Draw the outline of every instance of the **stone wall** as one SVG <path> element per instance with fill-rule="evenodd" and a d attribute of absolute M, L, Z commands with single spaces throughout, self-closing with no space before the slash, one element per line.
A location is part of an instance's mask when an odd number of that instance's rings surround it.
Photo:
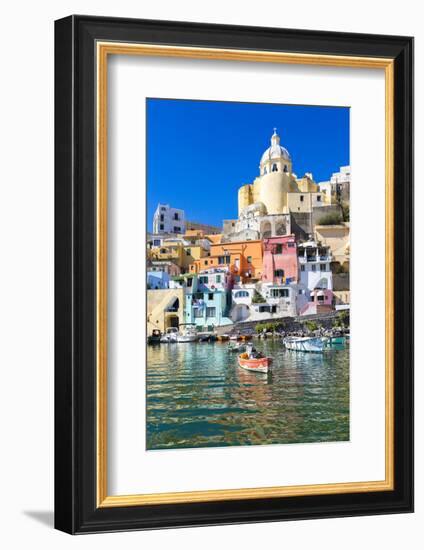
<path fill-rule="evenodd" d="M 314 226 L 318 224 L 323 217 L 329 214 L 338 214 L 342 218 L 342 208 L 338 205 L 327 205 L 325 206 L 313 208 L 312 213 L 291 211 L 292 227 L 292 231 L 296 236 L 298 238 L 306 238 L 303 235 L 313 234 Z"/>
<path fill-rule="evenodd" d="M 288 332 L 303 330 L 305 321 L 313 321 L 326 329 L 330 329 L 333 325 L 334 319 L 342 314 L 342 312 L 332 311 L 333 312 L 311 315 L 307 315 L 299 317 L 286 317 L 257 321 L 249 321 L 239 322 L 234 324 L 233 332 L 237 331 L 246 332 L 254 331 L 257 324 L 267 322 L 281 324 L 281 330 Z"/>

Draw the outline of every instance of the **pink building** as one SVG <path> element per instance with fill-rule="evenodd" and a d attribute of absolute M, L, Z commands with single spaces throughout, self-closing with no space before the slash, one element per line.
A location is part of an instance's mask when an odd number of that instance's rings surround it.
<path fill-rule="evenodd" d="M 329 312 L 334 309 L 333 304 L 333 291 L 326 289 L 315 289 L 310 292 L 309 302 L 307 304 L 300 312 L 301 315 L 307 315 L 323 313 Z"/>
<path fill-rule="evenodd" d="M 266 283 L 281 284 L 298 283 L 298 268 L 297 249 L 294 235 L 286 235 L 267 238 L 263 240 L 263 267 L 262 282 Z"/>

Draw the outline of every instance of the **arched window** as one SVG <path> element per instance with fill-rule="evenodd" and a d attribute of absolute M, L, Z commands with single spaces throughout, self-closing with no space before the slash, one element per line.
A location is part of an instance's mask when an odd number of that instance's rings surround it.
<path fill-rule="evenodd" d="M 238 291 L 235 293 L 235 297 L 237 298 L 248 297 L 249 295 L 250 294 L 246 291 Z"/>
<path fill-rule="evenodd" d="M 287 165 L 284 165 L 284 172 L 287 173 L 288 172 L 288 168 Z"/>
<path fill-rule="evenodd" d="M 277 164 L 273 164 L 272 167 L 272 172 L 274 172 L 278 171 Z"/>
<path fill-rule="evenodd" d="M 267 174 L 267 170 L 265 166 L 264 169 L 263 173 L 264 175 Z"/>

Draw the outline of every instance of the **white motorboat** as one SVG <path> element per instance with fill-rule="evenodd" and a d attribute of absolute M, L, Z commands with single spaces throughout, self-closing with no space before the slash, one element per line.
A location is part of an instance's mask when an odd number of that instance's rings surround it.
<path fill-rule="evenodd" d="M 194 342 L 198 340 L 198 334 L 196 330 L 196 325 L 192 323 L 184 323 L 179 325 L 179 331 L 176 338 L 178 343 L 183 343 Z"/>
<path fill-rule="evenodd" d="M 288 337 L 284 339 L 284 344 L 287 349 L 296 351 L 313 352 L 323 352 L 325 347 L 326 342 L 320 337 Z"/>
<path fill-rule="evenodd" d="M 161 344 L 162 343 L 175 343 L 177 342 L 178 328 L 174 327 L 168 327 L 165 332 L 160 339 Z"/>

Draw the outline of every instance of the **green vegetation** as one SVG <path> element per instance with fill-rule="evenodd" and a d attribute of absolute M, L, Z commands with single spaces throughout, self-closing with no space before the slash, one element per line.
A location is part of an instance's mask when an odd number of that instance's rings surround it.
<path fill-rule="evenodd" d="M 350 220 L 350 208 L 349 203 L 344 202 L 340 204 L 342 211 L 343 221 L 346 222 Z"/>
<path fill-rule="evenodd" d="M 318 220 L 318 225 L 337 225 L 341 223 L 342 219 L 342 218 L 339 213 L 333 212 L 335 213 L 330 213 L 325 215 Z"/>
<path fill-rule="evenodd" d="M 334 262 L 331 264 L 332 272 L 335 274 L 342 274 L 349 273 L 349 266 L 340 264 L 340 262 Z"/>
<path fill-rule="evenodd" d="M 312 332 L 318 329 L 318 324 L 314 321 L 306 321 L 305 324 L 306 328 L 311 332 Z"/>
<path fill-rule="evenodd" d="M 252 303 L 265 303 L 266 301 L 264 297 L 256 290 L 255 289 L 252 299 Z"/>
<path fill-rule="evenodd" d="M 264 332 L 275 332 L 284 325 L 280 324 L 282 323 L 275 323 L 269 322 L 267 323 L 258 323 L 255 328 L 255 329 L 258 334 Z"/>
<path fill-rule="evenodd" d="M 341 312 L 339 317 L 341 322 L 344 327 L 348 327 L 350 322 L 350 316 L 349 311 L 344 310 L 344 311 Z"/>
<path fill-rule="evenodd" d="M 349 313 L 349 311 L 345 310 L 344 310 L 333 320 L 332 324 L 333 328 L 338 329 L 346 328 L 349 327 L 350 318 Z"/>

